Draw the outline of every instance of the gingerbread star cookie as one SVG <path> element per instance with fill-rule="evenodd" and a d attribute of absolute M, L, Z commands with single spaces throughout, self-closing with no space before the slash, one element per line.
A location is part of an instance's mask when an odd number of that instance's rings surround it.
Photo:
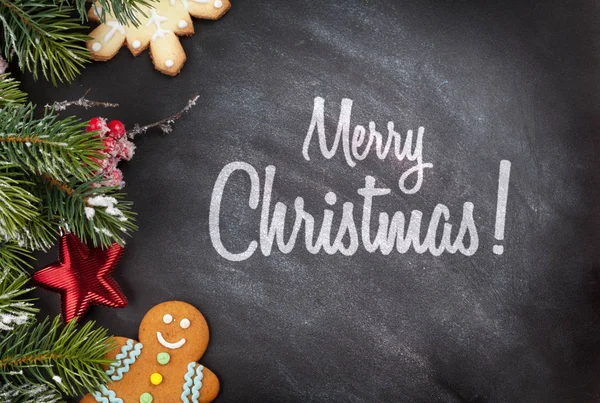
<path fill-rule="evenodd" d="M 80 403 L 208 403 L 215 399 L 219 391 L 219 381 L 215 374 L 207 368 L 197 363 L 207 348 L 209 337 L 208 325 L 201 312 L 188 303 L 177 301 L 168 301 L 155 306 L 146 313 L 139 327 L 139 341 L 120 337 L 113 338 L 118 346 L 105 357 L 115 363 L 105 368 L 112 382 L 92 394 L 86 395 Z"/>
<path fill-rule="evenodd" d="M 90 33 L 91 38 L 87 43 L 87 47 L 93 60 L 106 61 L 114 57 L 125 43 L 134 56 L 138 55 L 149 47 L 153 63 L 156 69 L 165 74 L 174 76 L 179 73 L 186 59 L 186 56 L 177 36 L 188 36 L 194 33 L 191 16 L 198 18 L 215 20 L 220 18 L 231 8 L 230 0 L 158 0 L 150 3 L 150 7 L 143 10 L 145 16 L 138 13 L 139 26 L 120 24 L 112 14 L 105 12 L 105 21 Z M 89 20 L 100 22 L 99 16 L 103 14 L 100 6 L 97 2 L 92 5 L 88 13 Z"/>

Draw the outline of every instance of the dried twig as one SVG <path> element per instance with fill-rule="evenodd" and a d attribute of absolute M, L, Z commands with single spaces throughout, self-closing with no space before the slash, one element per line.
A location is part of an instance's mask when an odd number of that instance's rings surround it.
<path fill-rule="evenodd" d="M 189 100 L 187 105 L 179 112 L 169 117 L 153 123 L 143 126 L 138 125 L 140 124 L 135 124 L 133 128 L 127 132 L 128 137 L 132 139 L 138 134 L 144 133 L 149 129 L 156 127 L 160 128 L 164 134 L 169 134 L 172 130 L 172 124 L 184 114 L 190 110 L 194 106 L 200 95 L 196 94 L 193 98 Z"/>
<path fill-rule="evenodd" d="M 96 101 L 89 100 L 85 98 L 90 91 L 89 88 L 82 97 L 76 100 L 72 101 L 63 101 L 45 105 L 46 108 L 52 108 L 58 111 L 66 110 L 67 107 L 72 106 L 80 106 L 86 109 L 93 107 L 99 107 L 112 108 L 119 107 L 119 103 L 112 103 L 108 102 Z"/>

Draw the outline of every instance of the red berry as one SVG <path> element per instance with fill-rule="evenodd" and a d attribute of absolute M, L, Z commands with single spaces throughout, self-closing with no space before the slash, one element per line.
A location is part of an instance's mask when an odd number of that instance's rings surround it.
<path fill-rule="evenodd" d="M 114 138 L 108 137 L 106 137 L 102 139 L 105 147 L 103 151 L 105 153 L 110 154 L 108 155 L 113 155 L 116 153 L 116 149 L 117 143 Z"/>
<path fill-rule="evenodd" d="M 106 179 L 100 183 L 104 186 L 116 186 L 120 188 L 122 188 L 124 185 L 122 172 L 117 168 L 115 168 L 112 172 L 108 173 L 105 177 Z"/>
<path fill-rule="evenodd" d="M 117 147 L 117 158 L 122 159 L 120 160 L 130 161 L 133 156 L 135 148 L 134 144 L 125 138 L 121 138 L 118 142 Z"/>
<path fill-rule="evenodd" d="M 105 134 L 106 126 L 106 120 L 100 117 L 96 117 L 89 120 L 86 130 L 88 132 L 94 131 L 98 131 L 99 132 L 101 136 Z"/>
<path fill-rule="evenodd" d="M 123 177 L 122 171 L 117 168 L 115 168 L 111 173 L 109 177 L 117 184 L 122 181 Z"/>
<path fill-rule="evenodd" d="M 121 138 L 125 135 L 125 128 L 122 122 L 121 122 L 117 120 L 113 120 L 108 123 L 109 134 L 108 135 L 116 140 L 120 139 Z"/>
<path fill-rule="evenodd" d="M 116 169 L 118 162 L 115 158 L 109 157 L 103 160 L 102 169 L 102 173 L 106 176 L 110 173 L 115 169 Z"/>

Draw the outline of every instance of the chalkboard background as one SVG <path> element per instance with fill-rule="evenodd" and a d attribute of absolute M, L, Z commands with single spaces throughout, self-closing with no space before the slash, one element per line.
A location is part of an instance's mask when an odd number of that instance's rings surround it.
<path fill-rule="evenodd" d="M 593 1 L 313 1 L 237 0 L 222 21 L 196 21 L 196 36 L 182 40 L 188 60 L 180 76 L 171 79 L 154 71 L 147 53 L 135 59 L 125 50 L 110 62 L 90 65 L 76 83 L 55 88 L 22 76 L 25 88 L 37 104 L 80 97 L 88 88 L 92 99 L 120 102 L 116 110 L 69 110 L 85 118 L 101 115 L 131 124 L 150 122 L 178 111 L 195 92 L 201 96 L 196 108 L 178 123 L 170 136 L 152 132 L 136 137 L 137 154 L 124 168 L 128 196 L 135 204 L 140 229 L 129 242 L 115 277 L 131 300 L 127 309 L 93 308 L 89 316 L 118 335 L 137 337 L 137 326 L 147 309 L 164 300 L 179 299 L 192 303 L 205 314 L 211 329 L 211 343 L 201 362 L 217 373 L 223 386 L 217 402 L 591 402 L 600 400 L 600 136 L 595 132 L 599 122 L 600 3 Z M 376 177 L 378 185 L 392 188 L 392 194 L 380 200 L 373 211 L 422 210 L 426 216 L 441 202 L 460 218 L 463 202 L 474 202 L 481 247 L 474 256 L 367 253 L 362 247 L 353 257 L 309 254 L 300 242 L 290 254 L 255 255 L 244 262 L 230 262 L 217 254 L 209 239 L 208 216 L 213 185 L 221 169 L 231 161 L 244 161 L 254 166 L 263 180 L 266 165 L 277 166 L 273 198 L 290 206 L 302 195 L 307 210 L 322 219 L 325 193 L 334 191 L 340 202 L 355 202 L 355 217 L 359 222 L 362 198 L 357 193 L 367 174 Z M 326 99 L 327 130 L 336 128 L 341 98 L 354 99 L 352 125 L 394 121 L 399 132 L 425 126 L 424 156 L 435 168 L 426 171 L 424 186 L 416 195 L 403 195 L 396 185 L 400 173 L 397 163 L 369 158 L 352 169 L 339 154 L 326 161 L 313 143 L 310 163 L 300 153 L 316 95 Z M 221 228 L 225 245 L 239 251 L 259 235 L 260 210 L 248 209 L 249 180 L 242 174 L 232 177 L 225 192 Z M 493 254 L 498 165 L 503 158 L 512 162 L 503 256 Z M 47 312 L 58 313 L 58 295 L 36 290 Z M 36 265 L 41 267 L 57 258 L 52 252 Z"/>

